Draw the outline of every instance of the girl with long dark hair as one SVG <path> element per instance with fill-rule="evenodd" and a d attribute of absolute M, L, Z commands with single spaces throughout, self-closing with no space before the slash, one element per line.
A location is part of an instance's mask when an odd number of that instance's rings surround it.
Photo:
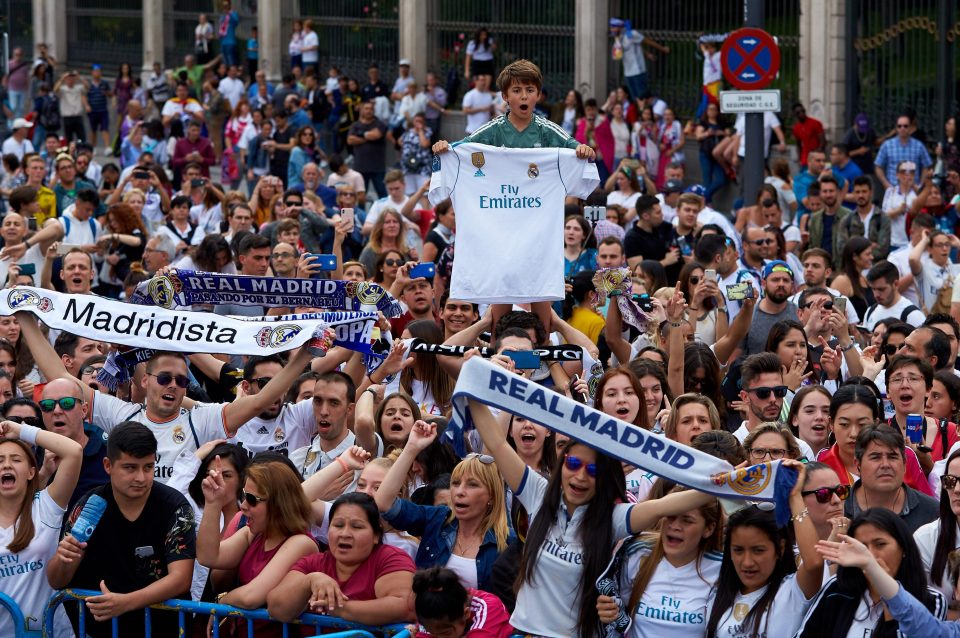
<path fill-rule="evenodd" d="M 869 239 L 862 237 L 850 237 L 844 247 L 841 259 L 841 270 L 831 283 L 832 288 L 839 292 L 850 300 L 859 316 L 864 317 L 868 307 L 875 303 L 873 293 L 867 284 L 866 279 L 862 273 L 867 270 L 873 265 L 872 244 Z"/>
<path fill-rule="evenodd" d="M 901 635 L 918 636 L 927 634 L 898 632 L 897 618 L 891 613 L 884 601 L 887 596 L 877 588 L 874 577 L 868 578 L 862 568 L 867 566 L 869 560 L 847 561 L 843 560 L 835 578 L 828 581 L 812 606 L 797 634 L 797 638 L 849 638 L 865 636 L 892 637 Z M 818 545 L 822 555 L 833 561 L 846 553 L 829 551 L 839 545 L 856 545 L 857 553 L 869 555 L 885 575 L 899 581 L 901 588 L 919 601 L 940 620 L 945 619 L 946 603 L 940 592 L 928 587 L 918 549 L 906 525 L 899 516 L 884 508 L 877 507 L 864 511 L 852 523 L 846 535 L 840 536 L 840 543 L 823 542 Z"/>

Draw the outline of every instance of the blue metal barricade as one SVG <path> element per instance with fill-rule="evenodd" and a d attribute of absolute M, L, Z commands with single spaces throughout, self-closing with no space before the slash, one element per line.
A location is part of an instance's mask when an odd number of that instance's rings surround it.
<path fill-rule="evenodd" d="M 27 636 L 25 619 L 19 606 L 15 601 L 5 594 L 0 593 L 0 607 L 4 608 L 11 618 L 13 624 L 14 630 L 13 638 L 23 638 Z"/>
<path fill-rule="evenodd" d="M 248 638 L 254 638 L 254 621 L 278 621 L 270 617 L 266 609 L 246 610 L 227 605 L 172 599 L 145 609 L 145 636 L 151 638 L 151 609 L 178 611 L 179 635 L 184 636 L 188 613 L 217 618 L 241 618 L 246 620 Z M 404 623 L 375 627 L 370 627 L 332 617 L 306 613 L 290 623 L 283 623 L 283 637 L 290 638 L 290 625 L 305 625 L 312 628 L 318 634 L 323 630 L 338 630 L 334 633 L 324 633 L 321 638 L 375 638 L 379 636 L 394 638 L 412 638 Z M 57 592 L 48 602 L 44 617 L 44 638 L 57 638 L 54 633 L 54 613 L 57 607 L 67 601 L 78 601 L 82 610 L 85 598 L 100 595 L 99 590 L 67 589 Z M 23 626 L 23 617 L 15 603 L 0 595 L 0 604 L 7 606 L 15 618 L 20 614 L 20 626 Z M 85 635 L 85 614 L 79 614 L 79 630 L 81 636 Z M 213 622 L 213 638 L 219 638 L 219 622 Z M 113 637 L 118 638 L 118 622 L 113 619 Z M 20 638 L 22 634 L 18 633 L 14 638 Z"/>

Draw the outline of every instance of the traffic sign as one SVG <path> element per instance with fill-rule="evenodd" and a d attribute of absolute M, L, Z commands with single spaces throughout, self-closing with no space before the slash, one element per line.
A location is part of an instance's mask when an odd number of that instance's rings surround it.
<path fill-rule="evenodd" d="M 727 37 L 721 49 L 721 66 L 724 77 L 736 88 L 747 91 L 765 88 L 775 79 L 780 67 L 780 50 L 773 37 L 761 29 L 747 27 L 736 30 Z"/>
<path fill-rule="evenodd" d="M 779 89 L 772 90 L 740 91 L 720 91 L 720 113 L 744 113 L 777 112 L 781 111 L 781 94 Z"/>

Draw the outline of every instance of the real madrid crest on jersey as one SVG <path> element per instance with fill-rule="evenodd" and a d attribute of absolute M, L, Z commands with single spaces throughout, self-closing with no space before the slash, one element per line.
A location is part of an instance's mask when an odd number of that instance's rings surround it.
<path fill-rule="evenodd" d="M 172 433 L 172 437 L 175 443 L 182 444 L 186 439 L 185 433 L 182 426 L 178 425 L 173 428 Z"/>
<path fill-rule="evenodd" d="M 742 622 L 749 612 L 751 607 L 743 603 L 735 603 L 733 611 L 733 615 L 734 619 L 738 622 Z"/>
<path fill-rule="evenodd" d="M 432 172 L 441 172 L 441 160 L 439 154 L 434 154 L 432 160 L 432 167 L 431 165 Z"/>
<path fill-rule="evenodd" d="M 481 170 L 485 163 L 484 152 L 473 152 L 471 156 L 472 163 L 477 169 L 473 177 L 485 177 L 485 174 Z"/>
<path fill-rule="evenodd" d="M 530 163 L 528 169 L 527 174 L 529 178 L 534 179 L 539 176 L 539 169 L 535 163 Z"/>
<path fill-rule="evenodd" d="M 284 441 L 285 437 L 285 433 L 282 427 L 278 426 L 277 427 L 274 432 L 273 437 L 276 443 L 280 443 Z"/>

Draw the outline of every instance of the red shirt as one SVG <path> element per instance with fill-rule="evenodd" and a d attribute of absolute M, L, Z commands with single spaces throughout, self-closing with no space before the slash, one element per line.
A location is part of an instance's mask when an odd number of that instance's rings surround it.
<path fill-rule="evenodd" d="M 391 573 L 404 571 L 415 572 L 416 566 L 408 554 L 393 546 L 377 544 L 370 555 L 344 583 L 337 576 L 335 560 L 329 552 L 315 554 L 302 558 L 295 563 L 292 570 L 307 574 L 318 572 L 324 573 L 335 580 L 343 593 L 351 600 L 360 601 L 376 599 L 375 586 L 377 579 Z"/>
<path fill-rule="evenodd" d="M 792 128 L 793 135 L 800 144 L 800 163 L 802 167 L 807 167 L 807 156 L 810 151 L 820 148 L 824 130 L 821 122 L 808 116 L 804 122 L 797 121 Z"/>
<path fill-rule="evenodd" d="M 471 623 L 465 635 L 466 638 L 508 638 L 514 633 L 509 621 L 509 615 L 505 607 L 498 597 L 485 591 L 469 589 L 470 597 Z M 419 627 L 415 638 L 433 638 L 433 634 L 425 631 L 423 627 Z"/>

